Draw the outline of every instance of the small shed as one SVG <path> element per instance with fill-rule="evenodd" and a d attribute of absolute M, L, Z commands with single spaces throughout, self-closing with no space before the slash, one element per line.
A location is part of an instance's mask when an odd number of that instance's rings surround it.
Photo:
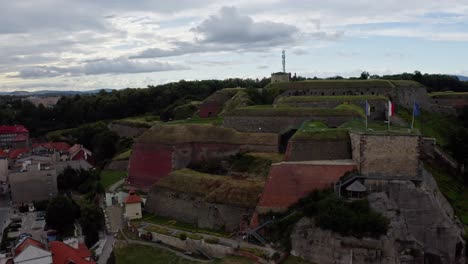
<path fill-rule="evenodd" d="M 367 191 L 367 187 L 357 180 L 353 182 L 353 183 L 346 187 L 346 192 L 347 190 L 348 197 L 353 198 L 360 198 L 364 197 Z"/>
<path fill-rule="evenodd" d="M 143 201 L 140 196 L 136 194 L 135 190 L 131 190 L 125 200 L 125 217 L 130 220 L 137 219 L 141 219 L 142 217 L 142 209 L 141 205 Z"/>

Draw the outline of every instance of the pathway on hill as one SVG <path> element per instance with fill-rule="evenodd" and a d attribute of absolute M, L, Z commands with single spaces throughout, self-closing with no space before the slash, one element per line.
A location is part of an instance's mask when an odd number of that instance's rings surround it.
<path fill-rule="evenodd" d="M 108 191 L 111 192 L 115 192 L 115 191 L 118 187 L 124 183 L 125 179 L 126 178 L 122 179 L 121 179 L 115 183 L 108 187 Z"/>
<path fill-rule="evenodd" d="M 110 234 L 106 236 L 106 241 L 103 249 L 101 254 L 98 259 L 97 264 L 106 264 L 113 250 L 113 246 L 115 241 L 114 234 Z"/>
<path fill-rule="evenodd" d="M 228 238 L 224 237 L 207 234 L 204 233 L 192 232 L 171 227 L 166 225 L 160 225 L 152 223 L 144 222 L 147 225 L 151 225 L 156 226 L 163 229 L 166 229 L 172 232 L 177 233 L 183 233 L 197 235 L 201 236 L 204 238 L 218 239 L 221 244 L 228 245 L 233 248 L 254 248 L 270 252 L 272 253 L 277 252 L 268 245 L 264 247 L 254 244 L 249 243 L 243 240 L 239 239 Z"/>
<path fill-rule="evenodd" d="M 130 244 L 134 244 L 153 247 L 158 248 L 169 251 L 175 254 L 180 257 L 193 261 L 202 262 L 206 263 L 207 262 L 212 262 L 212 260 L 203 260 L 189 256 L 181 252 L 168 247 L 161 244 L 158 244 L 154 242 L 148 242 L 136 240 L 129 239 L 124 232 L 120 232 L 124 238 L 125 241 Z"/>

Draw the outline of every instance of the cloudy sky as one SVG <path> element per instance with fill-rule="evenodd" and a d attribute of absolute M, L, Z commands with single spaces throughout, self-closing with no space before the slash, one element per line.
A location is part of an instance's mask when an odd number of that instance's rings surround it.
<path fill-rule="evenodd" d="M 372 74 L 385 74 L 419 70 L 424 72 L 468 75 L 468 0 L 360 0 L 356 1 L 338 0 L 317 1 L 303 0 L 181 0 L 174 1 L 149 0 L 0 0 L 0 91 L 27 90 L 85 90 L 107 88 L 143 87 L 183 79 L 187 80 L 238 77 L 260 78 L 281 70 L 281 49 L 287 51 L 287 71 L 310 77 L 343 76 L 356 76 L 365 69 Z"/>

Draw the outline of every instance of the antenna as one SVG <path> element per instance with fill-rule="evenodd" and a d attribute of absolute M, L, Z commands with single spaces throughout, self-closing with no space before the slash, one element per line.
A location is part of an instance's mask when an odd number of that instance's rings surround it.
<path fill-rule="evenodd" d="M 283 69 L 283 73 L 286 73 L 285 66 L 286 68 L 286 54 L 284 49 L 282 52 L 282 59 Z"/>

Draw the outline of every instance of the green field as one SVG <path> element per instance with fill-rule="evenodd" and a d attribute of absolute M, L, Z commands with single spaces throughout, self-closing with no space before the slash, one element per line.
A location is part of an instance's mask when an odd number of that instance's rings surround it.
<path fill-rule="evenodd" d="M 103 187 L 106 189 L 110 186 L 115 183 L 121 179 L 125 178 L 127 176 L 127 172 L 125 171 L 118 171 L 102 170 L 100 176 L 100 181 Z"/>
<path fill-rule="evenodd" d="M 161 249 L 148 246 L 136 245 L 130 245 L 125 247 L 114 251 L 115 252 L 116 264 L 199 264 L 200 262 L 195 261 L 191 261 L 178 256 L 171 252 Z M 230 256 L 223 259 L 217 259 L 209 263 L 218 264 L 253 264 L 254 262 L 248 259 L 234 256 Z"/>
<path fill-rule="evenodd" d="M 293 141 L 319 140 L 344 140 L 349 139 L 349 134 L 347 128 L 338 128 L 332 129 L 327 127 L 324 123 L 320 122 L 306 122 L 301 126 L 291 139 Z"/>

